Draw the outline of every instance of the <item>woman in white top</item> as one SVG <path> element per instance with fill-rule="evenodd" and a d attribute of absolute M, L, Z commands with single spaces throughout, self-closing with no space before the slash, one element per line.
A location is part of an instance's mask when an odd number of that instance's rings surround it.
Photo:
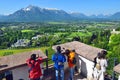
<path fill-rule="evenodd" d="M 101 70 L 102 72 L 106 72 L 107 62 L 107 60 L 105 59 L 101 59 L 100 62 Z"/>
<path fill-rule="evenodd" d="M 107 63 L 107 61 L 105 57 L 107 52 L 104 51 L 102 52 L 101 53 L 100 65 L 101 67 L 101 75 L 99 80 L 104 80 L 104 75 L 106 71 L 106 67 L 108 66 Z"/>
<path fill-rule="evenodd" d="M 99 79 L 101 72 L 100 62 L 101 58 L 101 53 L 98 53 L 97 58 L 96 56 L 94 63 L 95 61 L 94 72 L 93 71 L 94 78 L 95 80 L 99 80 Z"/>

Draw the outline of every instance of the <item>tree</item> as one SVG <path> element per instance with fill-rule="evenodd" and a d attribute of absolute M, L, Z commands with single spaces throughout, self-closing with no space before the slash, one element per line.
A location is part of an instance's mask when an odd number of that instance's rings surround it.
<path fill-rule="evenodd" d="M 113 34 L 112 36 L 111 34 L 110 40 L 108 45 L 110 48 L 110 50 L 113 50 L 114 46 L 116 46 L 120 44 L 120 35 L 118 34 Z"/>

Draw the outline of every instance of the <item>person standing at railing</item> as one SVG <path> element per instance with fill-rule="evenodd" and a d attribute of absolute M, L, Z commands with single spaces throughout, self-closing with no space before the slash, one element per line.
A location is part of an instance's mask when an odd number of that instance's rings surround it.
<path fill-rule="evenodd" d="M 76 63 L 77 62 L 75 56 L 75 50 L 66 50 L 66 52 L 68 59 L 68 64 L 70 73 L 69 78 L 68 80 L 74 80 L 74 71 Z"/>
<path fill-rule="evenodd" d="M 56 53 L 52 55 L 52 60 L 54 63 L 55 72 L 56 76 L 56 80 L 60 79 L 59 78 L 59 73 L 61 78 L 60 80 L 64 80 L 64 62 L 66 62 L 66 58 L 65 57 L 61 52 L 61 47 L 59 46 L 56 47 L 57 52 Z"/>

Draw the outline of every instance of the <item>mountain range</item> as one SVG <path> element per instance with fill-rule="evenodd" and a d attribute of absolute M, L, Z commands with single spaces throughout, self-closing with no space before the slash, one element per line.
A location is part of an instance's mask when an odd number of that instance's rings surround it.
<path fill-rule="evenodd" d="M 63 10 L 48 8 L 42 8 L 35 6 L 31 6 L 31 5 L 25 8 L 23 8 L 11 14 L 4 16 L 6 15 L 2 16 L 4 15 L 0 15 L 0 22 L 39 22 L 54 21 L 64 21 L 79 20 L 85 19 L 87 20 L 94 19 L 98 19 L 113 20 L 120 20 L 120 12 L 114 13 L 116 14 L 108 15 L 102 15 L 104 14 L 96 15 L 86 16 L 85 14 L 79 13 L 69 13 Z"/>

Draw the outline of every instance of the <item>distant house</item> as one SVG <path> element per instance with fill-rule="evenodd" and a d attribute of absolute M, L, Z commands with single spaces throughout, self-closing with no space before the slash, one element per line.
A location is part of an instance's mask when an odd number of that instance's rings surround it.
<path fill-rule="evenodd" d="M 38 35 L 34 37 L 31 38 L 33 39 L 37 39 L 37 40 L 41 37 L 43 37 L 43 35 Z"/>
<path fill-rule="evenodd" d="M 74 48 L 77 54 L 77 60 L 78 58 L 77 62 L 78 61 L 77 65 L 79 70 L 81 73 L 82 74 L 86 77 L 88 78 L 88 80 L 92 78 L 92 75 L 94 66 L 94 62 L 93 62 L 95 57 L 97 56 L 98 52 L 101 52 L 102 50 L 102 49 L 94 47 L 88 45 L 77 41 L 72 41 L 74 42 L 70 42 L 63 44 L 58 45 L 62 47 L 63 50 L 63 48 L 73 50 Z M 56 50 L 56 46 L 59 46 L 57 45 L 56 45 L 52 47 L 55 51 Z"/>
<path fill-rule="evenodd" d="M 26 63 L 26 60 L 31 57 L 29 56 L 34 53 L 36 54 L 40 54 L 38 55 L 44 58 L 42 59 L 46 59 L 47 58 L 44 53 L 39 50 L 35 50 L 35 51 L 20 53 L 21 54 L 16 54 L 3 57 L 0 58 L 0 73 L 6 72 L 5 73 L 6 75 L 11 74 L 12 74 L 13 78 L 13 80 L 17 80 L 21 79 L 24 80 L 28 80 L 29 79 L 28 76 L 28 67 Z"/>
<path fill-rule="evenodd" d="M 25 47 L 29 46 L 30 42 L 30 40 L 26 39 L 21 39 L 17 40 L 17 42 L 10 46 L 13 47 Z"/>
<path fill-rule="evenodd" d="M 77 32 L 85 32 L 85 30 L 77 30 Z"/>
<path fill-rule="evenodd" d="M 112 32 L 111 30 L 111 34 L 120 34 L 120 31 L 116 31 L 114 28 Z"/>
<path fill-rule="evenodd" d="M 59 31 L 65 31 L 65 29 L 63 28 L 59 29 L 57 30 Z"/>
<path fill-rule="evenodd" d="M 120 64 L 119 64 L 115 66 L 114 69 L 115 72 L 118 73 L 119 77 L 118 75 L 118 80 L 120 80 Z"/>

